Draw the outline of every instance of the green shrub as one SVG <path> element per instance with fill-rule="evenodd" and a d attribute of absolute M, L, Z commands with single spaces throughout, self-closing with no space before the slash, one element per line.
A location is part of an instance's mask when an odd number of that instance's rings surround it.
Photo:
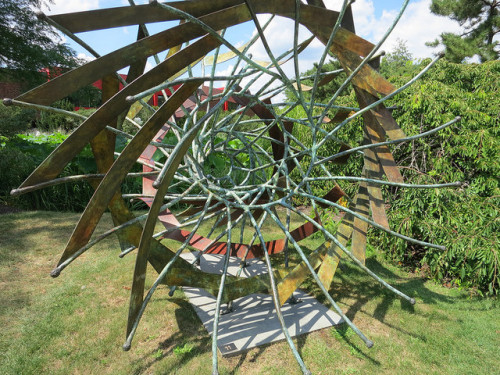
<path fill-rule="evenodd" d="M 393 228 L 415 238 L 446 246 L 447 250 L 443 252 L 408 244 L 378 234 L 371 237 L 374 243 L 387 250 L 389 257 L 402 264 L 427 270 L 430 276 L 440 282 L 477 289 L 480 293 L 497 294 L 500 287 L 498 276 L 499 262 L 498 222 L 499 218 L 499 181 L 500 169 L 498 157 L 500 146 L 500 129 L 498 105 L 500 101 L 500 85 L 498 78 L 500 71 L 500 61 L 482 64 L 454 64 L 442 60 L 429 74 L 394 101 L 400 108 L 393 114 L 407 134 L 411 135 L 428 130 L 444 123 L 459 115 L 463 121 L 430 137 L 412 143 L 400 145 L 394 152 L 396 160 L 407 167 L 402 171 L 407 183 L 439 183 L 461 181 L 465 183 L 465 188 L 461 189 L 433 191 L 411 190 L 390 190 L 391 207 L 388 213 Z"/>
<path fill-rule="evenodd" d="M 497 294 L 500 287 L 498 273 L 500 264 L 499 259 L 498 223 L 500 190 L 499 185 L 500 115 L 498 104 L 500 100 L 500 62 L 496 61 L 483 64 L 455 64 L 441 60 L 434 68 L 413 85 L 385 105 L 398 107 L 392 114 L 407 135 L 414 135 L 434 128 L 458 116 L 462 117 L 462 121 L 430 137 L 393 146 L 393 154 L 407 183 L 442 183 L 458 181 L 464 182 L 464 188 L 439 190 L 384 189 L 391 228 L 408 236 L 448 247 L 445 252 L 413 245 L 376 230 L 370 230 L 368 241 L 386 251 L 387 256 L 397 263 L 413 269 L 422 269 L 428 271 L 429 276 L 442 283 L 473 288 L 484 294 Z M 362 157 L 353 154 L 347 166 L 327 165 L 332 175 L 361 175 Z M 338 133 L 339 137 L 353 146 L 362 144 L 361 123 L 354 120 Z M 402 71 L 390 76 L 390 80 L 399 86 L 417 73 L 429 60 L 406 65 Z M 343 104 L 356 105 L 353 93 L 339 99 Z M 321 195 L 328 186 L 312 184 L 314 195 Z M 310 142 L 310 134 L 297 131 L 296 136 L 306 144 Z M 352 195 L 356 185 L 342 182 L 341 187 Z M 306 168 L 308 161 L 305 157 L 302 162 Z M 329 98 L 325 97 L 321 100 L 326 103 Z"/>
<path fill-rule="evenodd" d="M 65 131 L 67 132 L 72 130 L 79 126 L 82 122 L 82 120 L 69 116 L 62 114 L 52 112 L 42 111 L 40 114 L 39 120 L 37 122 L 37 127 L 42 131 L 52 132 L 59 131 Z M 73 111 L 73 104 L 67 100 L 62 100 L 51 105 L 54 107 L 69 111 Z"/>
<path fill-rule="evenodd" d="M 6 106 L 2 103 L 0 103 L 0 136 L 9 138 L 18 133 L 22 133 L 31 127 L 32 123 L 35 121 L 36 111 L 14 106 Z"/>
<path fill-rule="evenodd" d="M 91 186 L 85 182 L 77 182 L 50 187 L 13 198 L 9 194 L 13 188 L 17 188 L 29 175 L 66 137 L 59 133 L 49 135 L 36 136 L 32 135 L 18 135 L 8 141 L 4 147 L 0 148 L 2 159 L 0 163 L 0 174 L 4 176 L 0 191 L 0 200 L 23 209 L 36 210 L 71 211 L 80 211 L 84 209 L 93 192 Z M 89 148 L 85 148 L 63 171 L 61 176 L 66 176 L 74 174 L 95 173 L 96 168 Z"/>
<path fill-rule="evenodd" d="M 10 190 L 17 188 L 42 161 L 61 143 L 66 139 L 66 135 L 59 133 L 48 135 L 18 135 L 6 142 L 4 146 L 0 147 L 0 173 L 2 177 L 0 187 L 0 201 L 25 209 L 34 210 L 69 211 L 79 212 L 85 208 L 94 191 L 88 182 L 83 181 L 67 183 L 46 188 L 22 195 L 14 198 L 9 195 Z M 97 169 L 90 146 L 86 146 L 64 169 L 60 177 L 75 175 L 97 173 Z M 141 177 L 140 178 L 126 179 L 122 189 L 124 193 L 138 193 L 141 188 Z M 142 170 L 140 166 L 136 165 L 132 171 L 136 172 Z M 118 147 L 124 147 L 124 142 L 118 142 Z M 12 168 L 13 164 L 17 167 Z"/>
<path fill-rule="evenodd" d="M 9 194 L 12 188 L 20 185 L 23 181 L 36 166 L 35 161 L 30 157 L 18 149 L 10 147 L 0 147 L 0 169 L 1 173 L 0 184 L 0 202 L 5 203 L 9 198 Z"/>
<path fill-rule="evenodd" d="M 480 293 L 496 294 L 500 286 L 498 275 L 500 264 L 498 257 L 498 234 L 500 227 L 498 212 L 500 201 L 498 196 L 483 198 L 466 189 L 453 190 L 445 189 L 439 191 L 415 190 L 405 192 L 404 197 L 393 202 L 390 212 L 390 221 L 394 229 L 403 234 L 422 240 L 446 246 L 446 251 L 426 248 L 400 240 L 381 232 L 372 230 L 369 237 L 396 262 L 409 268 L 421 268 L 431 277 L 443 283 L 464 287 L 477 288 Z"/>

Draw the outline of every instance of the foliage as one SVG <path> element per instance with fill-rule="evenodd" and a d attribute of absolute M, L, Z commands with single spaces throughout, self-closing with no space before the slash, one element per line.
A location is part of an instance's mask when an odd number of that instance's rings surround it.
<path fill-rule="evenodd" d="M 427 191 L 391 190 L 390 220 L 393 225 L 413 237 L 447 246 L 447 252 L 439 252 L 408 245 L 383 236 L 377 236 L 373 239 L 389 251 L 390 256 L 404 264 L 428 268 L 431 275 L 441 282 L 452 280 L 456 285 L 469 286 L 491 294 L 497 294 L 500 286 L 497 274 L 500 263 L 498 256 L 498 204 L 500 167 L 498 157 L 500 148 L 498 103 L 500 99 L 500 86 L 497 79 L 500 69 L 500 62 L 464 65 L 442 61 L 429 74 L 394 101 L 400 106 L 393 114 L 407 134 L 411 135 L 428 130 L 446 122 L 459 115 L 463 117 L 461 122 L 430 137 L 410 144 L 402 144 L 394 150 L 395 157 L 404 168 L 403 172 L 406 182 L 417 183 L 424 181 L 428 183 L 463 181 L 466 188 L 455 190 L 447 189 L 437 192 Z"/>
<path fill-rule="evenodd" d="M 79 126 L 83 121 L 67 115 L 46 111 L 42 111 L 36 125 L 42 131 L 50 132 L 59 131 L 70 131 Z M 68 111 L 73 111 L 73 106 L 68 99 L 64 99 L 59 101 L 52 104 L 52 107 L 62 109 Z"/>
<path fill-rule="evenodd" d="M 10 140 L 0 150 L 3 157 L 0 167 L 1 174 L 4 178 L 0 187 L 0 200 L 25 209 L 68 211 L 80 211 L 85 207 L 93 192 L 92 188 L 85 182 L 77 182 L 69 184 L 59 185 L 28 193 L 16 198 L 9 197 L 10 190 L 17 187 L 31 172 L 37 166 L 67 137 L 59 133 L 49 135 L 36 136 L 32 135 L 18 135 Z M 64 168 L 61 176 L 76 174 L 95 173 L 96 169 L 89 146 Z"/>
<path fill-rule="evenodd" d="M 191 343 L 185 343 L 185 344 L 181 346 L 181 345 L 176 346 L 173 350 L 174 354 L 179 355 L 183 355 L 192 352 L 195 347 L 195 345 Z"/>
<path fill-rule="evenodd" d="M 431 6 L 431 11 L 438 15 L 449 17 L 457 22 L 464 27 L 464 31 L 461 35 L 450 33 L 445 33 L 441 34 L 441 41 L 437 40 L 429 45 L 436 46 L 440 43 L 444 45 L 446 49 L 446 58 L 454 62 L 460 63 L 467 57 L 479 56 L 482 62 L 494 60 L 498 59 L 500 54 L 499 43 L 495 38 L 500 31 L 500 17 L 499 13 L 500 3 L 496 0 L 433 0 Z"/>
<path fill-rule="evenodd" d="M 428 275 L 442 282 L 461 287 L 477 288 L 480 293 L 486 292 L 491 295 L 498 293 L 500 285 L 499 274 L 500 261 L 498 257 L 498 234 L 500 230 L 500 219 L 498 215 L 500 200 L 498 196 L 482 198 L 468 190 L 451 191 L 444 190 L 440 191 L 405 191 L 405 198 L 394 201 L 391 210 L 391 221 L 396 225 L 399 232 L 445 245 L 447 250 L 426 249 L 412 244 L 403 244 L 401 240 L 389 239 L 387 235 L 377 235 L 377 241 L 380 247 L 388 249 L 392 259 L 404 265 L 414 267 L 417 259 Z"/>
<path fill-rule="evenodd" d="M 58 185 L 46 188 L 14 198 L 9 195 L 11 189 L 16 188 L 25 180 L 35 167 L 39 165 L 67 136 L 60 133 L 55 133 L 51 135 L 18 135 L 8 140 L 0 149 L 0 173 L 2 177 L 0 181 L 0 202 L 10 204 L 25 209 L 67 211 L 81 211 L 85 208 L 93 193 L 93 188 L 86 182 L 82 181 Z M 96 173 L 96 167 L 90 147 L 88 146 L 77 155 L 65 168 L 60 177 L 74 175 Z M 140 188 L 140 179 L 126 179 L 123 193 L 137 192 Z"/>
<path fill-rule="evenodd" d="M 498 157 L 500 148 L 498 103 L 500 102 L 499 61 L 477 64 L 456 64 L 441 60 L 435 67 L 412 86 L 393 99 L 387 106 L 396 106 L 393 115 L 407 135 L 414 135 L 434 128 L 458 116 L 462 117 L 461 122 L 429 137 L 401 144 L 393 148 L 393 153 L 407 183 L 439 183 L 461 181 L 465 183 L 464 188 L 437 190 L 385 189 L 384 193 L 390 206 L 388 213 L 392 228 L 414 238 L 447 246 L 446 253 L 407 244 L 373 229 L 370 234 L 370 241 L 387 251 L 388 257 L 399 263 L 412 268 L 424 268 L 436 280 L 462 286 L 477 288 L 481 293 L 496 294 L 500 288 L 497 274 L 500 264 L 498 257 L 498 205 L 500 168 Z M 381 64 L 382 72 L 399 87 L 430 61 L 405 61 L 404 54 L 399 53 Z M 360 176 L 362 167 L 362 157 L 353 155 L 347 165 L 327 165 L 331 175 L 347 175 Z M 352 146 L 362 143 L 361 120 L 349 123 L 337 135 Z M 298 131 L 293 134 L 306 144 L 311 141 L 311 134 Z M 312 186 L 315 195 L 322 195 L 328 186 L 319 184 Z M 340 99 L 343 104 L 356 105 L 353 93 Z M 353 196 L 356 185 L 343 183 L 342 188 Z M 330 97 L 322 97 L 321 102 L 327 102 Z M 304 158 L 302 162 L 306 168 L 309 162 Z"/>
<path fill-rule="evenodd" d="M 94 108 L 100 106 L 102 101 L 102 91 L 96 87 L 92 85 L 88 85 L 81 88 L 76 91 L 70 95 L 66 98 L 72 105 L 74 107 Z"/>
<path fill-rule="evenodd" d="M 22 133 L 26 131 L 32 124 L 35 120 L 36 111 L 13 106 L 6 106 L 2 103 L 0 103 L 0 137 L 4 137 L 9 138 L 18 133 Z"/>
<path fill-rule="evenodd" d="M 327 98 L 332 96 L 337 90 L 346 78 L 345 72 L 339 72 L 327 83 L 317 87 L 317 89 L 314 100 L 323 102 Z M 318 67 L 316 62 L 313 67 L 302 74 L 301 84 L 312 87 Z M 332 73 L 341 69 L 340 63 L 336 60 L 331 60 L 322 65 L 321 72 L 324 73 Z M 293 102 L 297 100 L 294 94 L 288 89 L 285 92 L 288 101 Z M 349 95 L 352 91 L 348 86 L 340 95 L 341 97 Z M 306 99 L 310 100 L 311 96 L 311 92 L 304 91 L 303 94 Z M 322 80 L 321 76 L 318 82 Z"/>
<path fill-rule="evenodd" d="M 380 66 L 380 72 L 385 76 L 394 78 L 395 77 L 408 80 L 407 76 L 415 74 L 417 65 L 414 62 L 413 56 L 409 50 L 406 41 L 397 38 L 397 43 L 393 50 L 382 58 Z"/>
<path fill-rule="evenodd" d="M 16 148 L 12 147 L 0 147 L 0 169 L 2 177 L 0 180 L 0 200 L 6 200 L 11 189 L 20 185 L 22 182 L 36 166 L 33 159 Z"/>
<path fill-rule="evenodd" d="M 25 82 L 30 86 L 40 82 L 43 77 L 39 72 L 44 68 L 61 67 L 70 67 L 76 64 L 75 52 L 67 46 L 60 43 L 60 36 L 47 24 L 38 20 L 33 10 L 49 2 L 42 0 L 0 0 L 0 67 L 8 67 L 11 75 Z"/>
<path fill-rule="evenodd" d="M 481 64 L 462 65 L 442 61 L 429 74 L 393 101 L 398 104 L 398 108 L 394 113 L 395 118 L 402 125 L 407 134 L 416 134 L 438 126 L 458 116 L 463 117 L 460 123 L 433 136 L 411 145 L 400 146 L 394 151 L 397 159 L 418 173 L 427 173 L 432 176 L 439 176 L 442 181 L 460 180 L 468 183 L 473 192 L 484 197 L 498 194 L 498 181 L 497 177 L 500 173 L 498 154 L 500 147 L 498 102 L 500 98 L 500 85 L 497 79 L 500 72 L 500 61 Z M 409 177 L 414 176 L 408 172 Z"/>

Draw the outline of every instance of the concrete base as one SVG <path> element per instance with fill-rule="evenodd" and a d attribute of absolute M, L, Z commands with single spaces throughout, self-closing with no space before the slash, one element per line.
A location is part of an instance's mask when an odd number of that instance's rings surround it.
<path fill-rule="evenodd" d="M 223 356 L 234 355 L 252 348 L 285 339 L 273 303 L 272 296 L 263 294 L 252 294 L 233 301 L 233 308 L 232 312 L 221 314 L 218 329 L 218 347 Z M 294 304 L 287 302 L 281 308 L 285 323 L 292 337 L 342 323 L 341 317 L 321 304 L 316 299 L 298 289 L 294 294 L 295 298 L 302 301 Z M 183 289 L 190 301 L 207 331 L 211 334 L 213 330 L 213 320 L 215 312 L 216 298 L 201 288 L 184 287 Z M 201 258 L 200 267 L 203 271 L 213 273 L 222 273 L 223 261 L 223 256 L 217 255 L 205 255 Z M 248 277 L 267 272 L 266 263 L 252 258 L 240 276 Z M 228 273 L 235 275 L 239 265 L 239 259 L 231 258 Z M 193 259 L 193 254 L 187 254 L 182 256 L 187 259 Z M 226 304 L 222 306 L 223 312 L 226 308 Z"/>

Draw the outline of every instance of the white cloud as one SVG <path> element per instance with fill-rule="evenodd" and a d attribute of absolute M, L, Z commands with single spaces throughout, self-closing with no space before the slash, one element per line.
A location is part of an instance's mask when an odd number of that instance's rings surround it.
<path fill-rule="evenodd" d="M 410 52 L 417 58 L 431 57 L 433 49 L 425 45 L 425 43 L 435 40 L 441 33 L 447 31 L 454 32 L 458 32 L 460 28 L 457 23 L 447 18 L 437 16 L 431 13 L 429 8 L 431 0 L 419 0 L 409 4 L 397 25 L 382 47 L 387 52 L 391 52 L 396 45 L 398 39 L 405 41 Z M 400 9 L 383 10 L 378 18 L 375 14 L 374 3 L 372 0 L 357 0 L 353 6 L 353 11 L 356 28 L 359 35 L 376 44 L 382 38 L 386 31 L 391 26 Z"/>
<path fill-rule="evenodd" d="M 410 2 L 398 24 L 381 48 L 387 52 L 391 52 L 396 45 L 398 39 L 405 41 L 410 52 L 417 58 L 431 57 L 434 51 L 431 47 L 424 46 L 426 42 L 434 41 L 442 32 L 460 32 L 460 27 L 457 22 L 445 17 L 436 16 L 430 12 L 430 6 L 431 0 L 416 0 Z M 379 41 L 395 19 L 403 3 L 403 0 L 389 2 L 368 0 L 356 0 L 353 6 L 353 12 L 356 30 L 357 34 L 375 44 Z M 343 0 L 324 0 L 325 6 L 331 10 L 340 11 Z M 395 9 L 379 9 L 384 7 L 388 8 L 390 2 Z"/>
<path fill-rule="evenodd" d="M 267 41 L 274 56 L 277 57 L 288 50 L 293 49 L 295 22 L 291 19 L 276 16 L 271 22 L 264 32 Z M 264 48 L 263 44 L 259 41 L 251 47 L 249 52 L 252 53 L 254 59 L 265 61 L 271 61 L 271 60 Z M 298 43 L 304 41 L 312 35 L 305 27 L 301 26 L 300 25 L 299 32 Z M 263 26 L 268 17 L 267 15 L 259 15 L 258 18 L 261 26 Z M 255 30 L 252 36 L 256 35 L 257 31 Z"/>
<path fill-rule="evenodd" d="M 457 22 L 445 17 L 440 17 L 431 13 L 429 9 L 431 0 L 422 0 L 417 2 L 412 3 L 408 6 L 407 10 L 386 43 L 388 51 L 391 51 L 395 44 L 397 38 L 407 41 L 407 46 L 411 53 L 417 58 L 430 57 L 434 50 L 424 44 L 433 41 L 443 32 L 460 32 L 460 27 Z"/>
<path fill-rule="evenodd" d="M 48 9 L 45 6 L 42 10 L 48 14 L 55 14 L 75 12 L 84 11 L 93 9 L 97 9 L 99 6 L 99 0 L 54 0 L 54 4 L 49 4 Z"/>
<path fill-rule="evenodd" d="M 457 23 L 445 17 L 440 17 L 432 14 L 429 9 L 431 0 L 416 0 L 409 3 L 399 22 L 384 44 L 380 49 L 390 53 L 397 44 L 398 39 L 405 41 L 408 48 L 415 58 L 430 57 L 436 51 L 424 44 L 434 40 L 444 31 L 457 32 L 461 29 Z M 396 9 L 381 9 L 376 7 L 388 7 L 388 2 L 379 2 L 371 0 L 357 0 L 353 5 L 354 20 L 357 34 L 375 44 L 380 40 L 396 18 L 402 5 L 403 1 L 390 2 Z M 292 47 L 293 41 L 294 24 L 292 20 L 276 16 L 265 32 L 270 48 L 276 56 Z M 323 45 L 315 39 L 311 44 L 308 52 L 301 55 L 300 64 L 301 71 L 308 69 L 312 64 L 317 55 L 310 52 L 313 50 L 322 51 Z M 261 42 L 257 42 L 250 50 L 255 60 L 271 61 Z M 342 5 L 343 0 L 324 0 L 326 7 L 333 10 L 339 11 Z M 304 40 L 310 34 L 302 27 L 300 40 Z M 268 16 L 259 15 L 259 20 L 263 25 Z M 287 69 L 287 73 L 293 73 L 293 70 Z"/>
<path fill-rule="evenodd" d="M 279 17 L 275 17 L 266 29 L 264 33 L 268 44 L 275 58 L 278 58 L 280 55 L 293 48 L 295 22 L 287 18 Z M 299 62 L 299 71 L 302 72 L 311 68 L 314 62 L 318 60 L 323 47 L 323 45 L 316 41 L 311 43 L 307 49 L 300 55 Z M 265 49 L 263 43 L 259 40 L 250 48 L 249 53 L 252 54 L 252 59 L 257 61 L 270 63 L 271 59 Z M 267 86 L 266 90 L 282 84 L 275 80 L 273 83 L 269 84 L 271 76 L 265 74 L 250 86 L 250 91 L 254 93 L 260 90 L 263 86 Z M 288 77 L 295 77 L 295 70 L 293 60 L 289 60 L 286 64 L 279 66 Z M 298 42 L 302 42 L 312 35 L 305 27 L 300 27 Z M 268 15 L 259 15 L 258 18 L 262 27 L 268 19 Z M 273 99 L 273 102 L 282 101 L 285 95 L 280 94 Z M 242 80 L 242 86 L 244 86 L 254 78 L 250 77 Z M 274 67 L 271 71 L 278 73 Z M 255 30 L 253 36 L 258 32 Z"/>
<path fill-rule="evenodd" d="M 431 57 L 434 51 L 424 43 L 435 40 L 444 31 L 457 32 L 459 28 L 458 24 L 447 18 L 437 16 L 432 14 L 429 9 L 431 0 L 419 0 L 411 2 L 394 30 L 380 49 L 391 52 L 397 44 L 398 39 L 405 41 L 409 50 L 415 58 Z M 354 20 L 357 34 L 375 44 L 382 38 L 386 31 L 390 27 L 397 16 L 403 1 L 392 3 L 397 9 L 376 9 L 376 7 L 388 7 L 387 3 L 370 0 L 357 0 L 353 6 Z M 276 17 L 266 30 L 265 35 L 272 51 L 277 56 L 293 46 L 294 21 L 280 17 Z M 323 48 L 322 44 L 315 40 L 300 58 L 300 71 L 302 72 L 312 67 L 313 62 L 318 60 Z M 261 42 L 257 42 L 250 50 L 255 60 L 271 61 Z M 342 5 L 343 0 L 324 0 L 326 8 L 339 11 Z M 289 63 L 282 67 L 288 76 L 294 76 L 293 63 Z M 258 80 L 252 88 L 253 93 L 268 81 L 269 77 Z M 306 29 L 301 28 L 301 35 L 300 40 L 304 40 L 309 35 Z M 259 20 L 263 25 L 268 16 L 259 16 Z"/>
<path fill-rule="evenodd" d="M 152 58 L 149 58 L 147 62 L 146 61 L 145 72 L 146 72 L 150 71 L 154 66 L 155 68 L 156 64 Z"/>
<path fill-rule="evenodd" d="M 96 59 L 94 58 L 96 57 L 88 55 L 84 53 L 78 53 L 77 56 L 77 58 L 86 62 L 89 62 Z"/>

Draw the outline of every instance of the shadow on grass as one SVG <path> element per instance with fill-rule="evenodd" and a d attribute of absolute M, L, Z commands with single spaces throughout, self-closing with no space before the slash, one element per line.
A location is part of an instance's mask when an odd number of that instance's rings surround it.
<path fill-rule="evenodd" d="M 173 356 L 177 359 L 175 367 L 169 370 L 164 373 L 171 373 L 176 371 L 176 369 L 184 365 L 199 354 L 211 351 L 211 338 L 206 332 L 193 307 L 188 301 L 178 298 L 170 298 L 169 302 L 178 306 L 175 310 L 176 319 L 179 329 L 169 337 L 158 344 L 157 348 L 153 349 L 134 362 L 140 366 L 133 372 L 136 375 L 147 373 L 149 368 L 166 357 Z M 188 350 L 177 349 L 182 348 L 186 343 L 190 345 Z"/>
<path fill-rule="evenodd" d="M 383 287 L 353 263 L 343 262 L 337 274 L 330 292 L 334 300 L 347 306 L 346 316 L 352 320 L 360 313 L 369 315 L 391 329 L 423 342 L 427 341 L 426 336 L 405 329 L 386 320 L 387 315 L 396 300 L 400 300 L 401 309 L 411 314 L 422 314 L 415 311 L 414 306 Z M 155 363 L 171 355 L 176 357 L 175 367 L 165 373 L 171 373 L 202 353 L 211 352 L 211 337 L 207 334 L 194 309 L 188 301 L 173 298 L 170 302 L 177 304 L 176 315 L 179 331 L 173 334 L 156 348 L 137 361 L 140 366 L 134 374 L 143 374 Z M 452 304 L 457 299 L 428 290 L 425 285 L 426 279 L 415 277 L 401 277 L 387 268 L 374 258 L 368 258 L 367 267 L 403 293 L 421 300 L 426 304 L 436 304 L 441 303 Z M 346 344 L 354 356 L 368 361 L 377 366 L 381 365 L 355 337 L 355 333 L 345 324 L 334 328 L 334 336 Z M 256 362 L 270 344 L 261 346 L 250 352 L 241 353 L 231 357 L 238 358 L 238 362 L 233 366 L 228 374 L 235 374 L 245 362 Z M 328 305 L 328 301 L 314 282 L 310 278 L 303 286 L 323 304 Z M 303 357 L 303 350 L 306 345 L 308 334 L 296 338 L 298 352 Z M 187 352 L 180 352 L 175 350 L 186 343 L 194 346 Z M 436 315 L 435 319 L 447 319 L 445 315 L 441 316 Z M 368 309 L 372 309 L 373 313 L 367 313 Z M 272 260 L 279 262 L 279 257 Z"/>
<path fill-rule="evenodd" d="M 425 336 L 415 332 L 410 331 L 386 321 L 387 314 L 396 300 L 400 301 L 401 309 L 411 314 L 421 315 L 422 313 L 415 311 L 414 306 L 381 285 L 353 263 L 342 262 L 329 292 L 334 300 L 347 306 L 347 310 L 343 313 L 352 321 L 358 313 L 369 315 L 387 327 L 424 342 L 428 341 Z M 369 258 L 365 265 L 376 274 L 395 288 L 408 296 L 421 300 L 425 304 L 454 304 L 458 299 L 441 294 L 428 289 L 425 285 L 426 279 L 419 277 L 402 277 L 394 273 L 384 266 L 374 258 Z M 322 304 L 328 305 L 328 301 L 314 281 L 308 279 L 307 288 Z M 337 329 L 339 336 L 357 352 L 364 356 L 363 351 L 353 344 L 346 335 L 338 330 L 347 329 L 347 324 Z M 434 319 L 448 320 L 448 316 L 435 314 Z M 373 308 L 373 313 L 366 312 Z"/>
<path fill-rule="evenodd" d="M 365 352 L 369 348 L 364 348 L 359 346 L 349 338 L 356 334 L 351 330 L 347 324 L 343 324 L 338 326 L 334 327 L 335 335 L 338 339 L 342 339 L 347 346 L 351 349 L 351 353 L 359 358 L 367 360 L 373 364 L 379 366 L 382 364 L 377 360 L 372 357 Z"/>
<path fill-rule="evenodd" d="M 68 239 L 74 226 L 78 214 L 70 213 L 58 213 L 38 211 L 28 211 L 12 214 L 0 215 L 0 265 L 8 263 L 22 261 L 26 253 L 37 251 L 40 246 L 40 238 Z"/>
<path fill-rule="evenodd" d="M 134 372 L 135 375 L 147 373 L 150 368 L 156 363 L 168 357 L 172 356 L 176 358 L 175 365 L 170 369 L 164 370 L 166 374 L 175 373 L 177 369 L 185 365 L 194 358 L 205 353 L 211 353 L 212 349 L 212 336 L 208 334 L 193 307 L 188 301 L 178 298 L 169 298 L 169 302 L 179 306 L 175 310 L 176 319 L 179 330 L 163 341 L 154 349 L 148 352 L 134 362 L 139 366 Z M 246 352 L 236 354 L 229 357 L 234 358 L 238 358 L 238 362 L 227 373 L 233 375 L 237 373 L 242 365 L 247 361 L 252 362 L 257 362 L 258 358 L 265 352 L 266 348 L 274 343 L 269 343 L 258 347 Z M 189 350 L 184 352 L 177 348 L 182 348 L 186 343 L 190 346 Z M 206 362 L 204 367 L 211 367 L 212 363 L 211 359 Z"/>

